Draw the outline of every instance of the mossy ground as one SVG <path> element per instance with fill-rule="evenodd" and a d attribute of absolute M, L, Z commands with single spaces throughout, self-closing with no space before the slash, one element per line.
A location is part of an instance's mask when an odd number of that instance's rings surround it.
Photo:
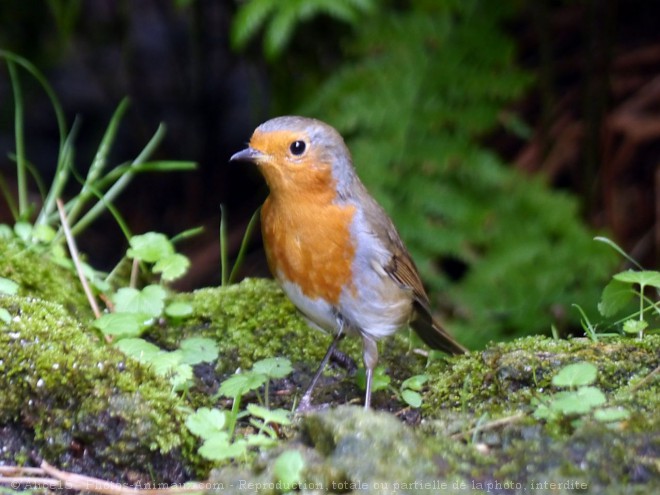
<path fill-rule="evenodd" d="M 215 471 L 212 479 L 228 488 L 246 482 L 274 483 L 276 457 L 285 450 L 298 449 L 305 459 L 304 478 L 311 483 L 302 493 L 463 493 L 469 492 L 528 493 L 553 483 L 567 483 L 544 492 L 575 493 L 575 483 L 586 483 L 590 493 L 651 493 L 659 480 L 660 422 L 657 412 L 659 381 L 640 382 L 660 363 L 660 336 L 648 336 L 642 341 L 634 339 L 556 341 L 544 338 L 527 338 L 504 344 L 494 344 L 478 353 L 430 362 L 412 350 L 404 332 L 381 343 L 381 363 L 392 377 L 392 388 L 374 393 L 374 409 L 396 413 L 364 411 L 360 408 L 340 405 L 363 400 L 348 369 L 333 365 L 319 386 L 315 402 L 335 406 L 298 419 L 286 443 L 255 456 L 249 464 L 233 463 Z M 3 441 L 0 464 L 35 464 L 42 458 L 61 468 L 116 481 L 148 479 L 164 482 L 206 477 L 209 467 L 195 453 L 199 443 L 184 427 L 185 407 L 192 409 L 204 404 L 227 408 L 230 404 L 210 400 L 223 378 L 263 358 L 278 356 L 290 358 L 296 371 L 273 385 L 273 404 L 290 409 L 330 343 L 330 337 L 310 328 L 271 280 L 247 280 L 237 285 L 172 296 L 193 304 L 193 315 L 183 321 L 160 321 L 144 336 L 164 348 L 174 349 L 184 337 L 205 335 L 218 341 L 221 356 L 215 364 L 195 366 L 195 384 L 185 395 L 173 393 L 169 383 L 104 343 L 91 328 L 91 319 L 73 273 L 48 264 L 46 257 L 12 253 L 3 244 L 0 273 L 20 283 L 19 295 L 0 297 L 0 306 L 10 311 L 11 322 L 0 324 L 0 434 Z M 546 421 L 534 419 L 532 399 L 554 393 L 550 379 L 564 364 L 586 360 L 599 366 L 597 385 L 606 395 L 608 404 L 623 406 L 631 412 L 630 419 L 612 424 L 600 423 L 590 415 Z M 422 410 L 414 413 L 397 398 L 395 390 L 404 378 L 423 372 L 429 375 Z M 359 339 L 346 338 L 340 348 L 359 364 L 361 359 Z M 266 486 L 260 493 L 280 493 Z M 34 268 L 34 273 L 22 275 L 18 272 Z"/>
<path fill-rule="evenodd" d="M 8 430 L 4 434 L 28 438 L 30 461 L 38 463 L 41 459 L 60 466 L 75 466 L 89 474 L 105 475 L 110 468 L 123 482 L 132 479 L 148 480 L 154 471 L 170 482 L 184 480 L 191 475 L 183 454 L 191 451 L 193 440 L 182 427 L 184 417 L 177 407 L 181 402 L 167 382 L 98 339 L 76 321 L 58 304 L 21 296 L 5 296 L 0 298 L 0 304 L 11 313 L 13 319 L 0 331 L 0 425 Z M 13 452 L 14 461 L 27 461 L 28 452 L 21 449 Z M 5 451 L 2 455 L 7 462 L 12 452 Z"/>

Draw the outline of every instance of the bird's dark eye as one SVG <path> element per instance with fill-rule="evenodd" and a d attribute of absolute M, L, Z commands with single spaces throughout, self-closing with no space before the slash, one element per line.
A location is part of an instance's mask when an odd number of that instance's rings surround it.
<path fill-rule="evenodd" d="M 306 144 L 303 140 L 298 140 L 293 142 L 290 146 L 290 150 L 293 155 L 297 155 L 298 156 L 304 153 L 306 148 Z"/>

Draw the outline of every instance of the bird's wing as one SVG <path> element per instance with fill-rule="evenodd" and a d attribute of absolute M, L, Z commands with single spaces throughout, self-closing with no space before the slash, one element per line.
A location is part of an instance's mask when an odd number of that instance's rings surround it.
<path fill-rule="evenodd" d="M 432 316 L 429 300 L 416 267 L 392 222 L 382 208 L 368 195 L 371 206 L 364 209 L 368 221 L 376 236 L 384 242 L 391 255 L 390 259 L 383 267 L 386 274 L 398 285 L 402 288 L 412 292 L 413 306 L 413 314 L 410 325 L 426 344 L 432 348 L 453 354 L 458 354 L 466 352 L 466 348 L 456 341 Z"/>

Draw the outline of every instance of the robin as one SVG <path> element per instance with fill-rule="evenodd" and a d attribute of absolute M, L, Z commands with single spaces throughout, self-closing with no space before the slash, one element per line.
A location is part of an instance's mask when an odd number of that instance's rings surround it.
<path fill-rule="evenodd" d="M 428 298 L 415 265 L 388 215 L 369 193 L 356 174 L 350 153 L 341 136 L 334 128 L 318 120 L 296 116 L 283 116 L 266 121 L 254 131 L 247 148 L 233 155 L 229 161 L 247 161 L 256 164 L 266 180 L 270 193 L 263 205 L 261 213 L 262 234 L 268 263 L 273 275 L 294 304 L 315 327 L 333 333 L 335 337 L 299 405 L 299 410 L 310 409 L 312 390 L 343 334 L 354 334 L 362 337 L 366 382 L 365 409 L 370 407 L 373 372 L 378 360 L 377 342 L 409 324 L 430 348 L 454 354 L 463 353 L 467 350 L 432 318 Z"/>

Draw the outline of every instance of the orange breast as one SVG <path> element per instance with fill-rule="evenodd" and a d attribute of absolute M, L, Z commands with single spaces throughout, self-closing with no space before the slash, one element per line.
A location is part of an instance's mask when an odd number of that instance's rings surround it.
<path fill-rule="evenodd" d="M 300 197 L 296 199 L 295 206 L 287 202 L 274 200 L 272 196 L 265 201 L 261 214 L 264 242 L 268 263 L 274 276 L 281 277 L 298 285 L 306 296 L 312 299 L 322 298 L 334 305 L 338 304 L 342 288 L 352 286 L 352 263 L 355 251 L 355 247 L 350 235 L 350 227 L 355 211 L 354 206 L 343 206 L 327 202 L 307 201 Z"/>

